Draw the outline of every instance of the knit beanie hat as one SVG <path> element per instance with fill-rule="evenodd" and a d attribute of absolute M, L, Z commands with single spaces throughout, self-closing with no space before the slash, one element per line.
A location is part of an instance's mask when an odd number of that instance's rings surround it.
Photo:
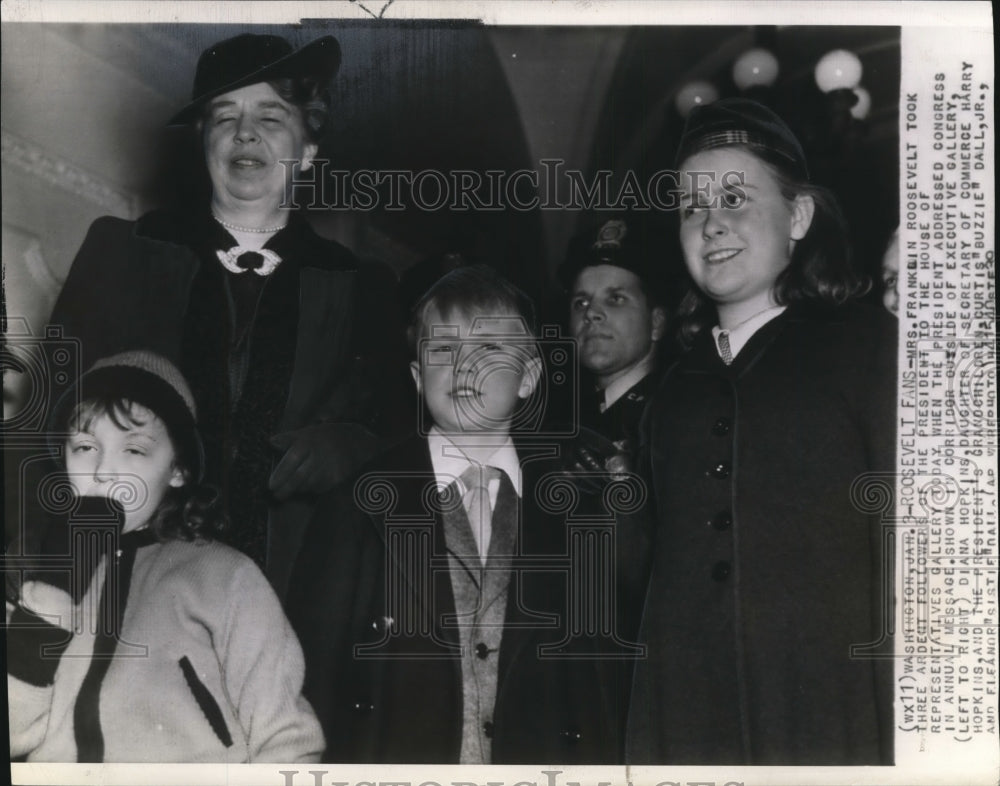
<path fill-rule="evenodd" d="M 680 167 L 687 158 L 699 152 L 720 147 L 740 146 L 747 148 L 762 158 L 791 172 L 803 180 L 808 180 L 808 167 L 802 146 L 787 124 L 770 109 L 755 101 L 743 98 L 728 98 L 711 103 L 694 107 L 688 116 L 675 159 L 676 166 Z"/>
<path fill-rule="evenodd" d="M 178 455 L 178 462 L 191 473 L 192 479 L 199 483 L 204 474 L 204 450 L 196 425 L 196 406 L 190 387 L 179 370 L 166 358 L 147 350 L 131 350 L 98 360 L 58 401 L 53 411 L 51 433 L 62 432 L 76 404 L 97 399 L 124 399 L 146 407 L 164 422 Z"/>

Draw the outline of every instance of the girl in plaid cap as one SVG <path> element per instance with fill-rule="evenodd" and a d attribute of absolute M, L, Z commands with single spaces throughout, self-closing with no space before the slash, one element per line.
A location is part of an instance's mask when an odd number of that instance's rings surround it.
<path fill-rule="evenodd" d="M 649 647 L 649 659 L 638 664 L 629 722 L 630 761 L 663 764 L 870 765 L 892 763 L 892 662 L 884 658 L 883 613 L 892 611 L 881 592 L 892 580 L 882 561 L 881 513 L 865 502 L 865 482 L 895 468 L 896 323 L 883 309 L 853 302 L 866 288 L 850 267 L 845 226 L 832 195 L 811 183 L 800 143 L 777 114 L 750 100 L 729 98 L 692 111 L 676 158 L 684 191 L 679 234 L 691 286 L 679 309 L 687 352 L 668 372 L 649 407 L 642 439 L 657 521 L 652 573 L 640 636 Z"/>

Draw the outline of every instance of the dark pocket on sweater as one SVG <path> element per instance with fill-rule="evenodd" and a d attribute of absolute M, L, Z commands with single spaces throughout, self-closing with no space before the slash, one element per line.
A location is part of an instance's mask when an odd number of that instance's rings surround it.
<path fill-rule="evenodd" d="M 184 675 L 185 679 L 201 710 L 218 738 L 226 748 L 233 746 L 233 741 L 228 729 L 222 712 L 217 702 L 205 685 L 200 680 L 188 658 L 185 656 L 180 659 L 179 664 Z"/>

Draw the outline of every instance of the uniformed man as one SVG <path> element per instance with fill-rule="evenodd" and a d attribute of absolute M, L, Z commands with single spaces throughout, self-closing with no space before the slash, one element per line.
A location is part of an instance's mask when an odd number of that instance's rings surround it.
<path fill-rule="evenodd" d="M 660 348 L 667 322 L 661 286 L 654 279 L 650 262 L 651 240 L 644 229 L 622 219 L 614 219 L 603 224 L 598 232 L 578 237 L 560 271 L 560 277 L 569 294 L 569 320 L 571 333 L 577 342 L 579 359 L 582 370 L 580 425 L 595 432 L 614 444 L 617 454 L 631 455 L 637 445 L 638 426 L 647 400 L 655 388 Z"/>
<path fill-rule="evenodd" d="M 602 484 L 622 473 L 633 470 L 642 414 L 656 387 L 667 318 L 663 292 L 667 288 L 652 273 L 663 269 L 662 248 L 649 227 L 632 220 L 617 218 L 576 237 L 558 274 L 569 297 L 569 326 L 578 347 L 581 374 L 579 435 L 566 466 L 581 488 L 594 492 L 585 504 L 595 506 L 594 513 L 616 516 L 614 632 L 620 641 L 633 642 L 638 630 L 649 572 L 650 522 L 643 510 L 627 517 L 607 508 Z M 621 704 L 628 703 L 632 661 L 622 660 L 618 676 Z"/>

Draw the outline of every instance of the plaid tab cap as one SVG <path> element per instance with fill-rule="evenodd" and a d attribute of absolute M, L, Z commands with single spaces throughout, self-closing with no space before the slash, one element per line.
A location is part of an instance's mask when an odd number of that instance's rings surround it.
<path fill-rule="evenodd" d="M 760 103 L 745 98 L 727 98 L 705 105 L 696 106 L 690 113 L 681 138 L 675 162 L 678 169 L 690 156 L 703 151 L 722 147 L 739 146 L 749 148 L 766 160 L 788 169 L 803 180 L 808 180 L 809 174 L 804 152 L 799 141 L 784 121 L 775 113 Z"/>

